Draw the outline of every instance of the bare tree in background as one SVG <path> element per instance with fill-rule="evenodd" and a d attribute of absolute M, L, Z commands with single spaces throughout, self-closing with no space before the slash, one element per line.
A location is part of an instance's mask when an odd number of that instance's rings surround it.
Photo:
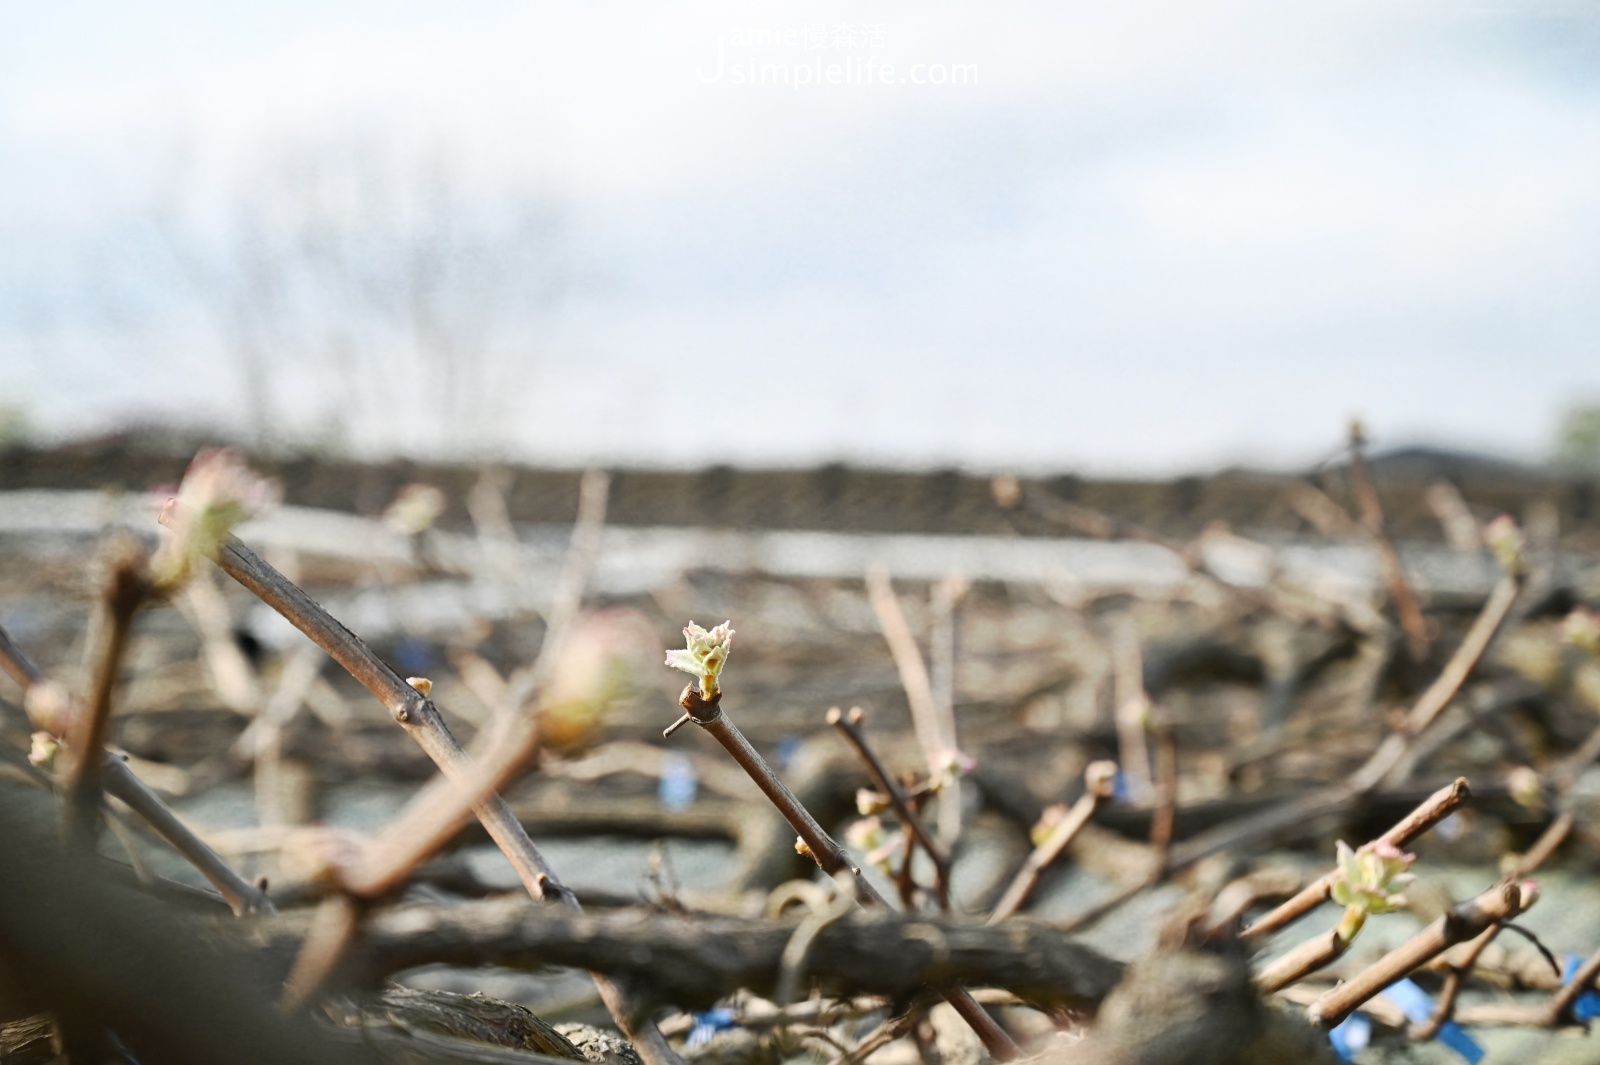
<path fill-rule="evenodd" d="M 1592 401 L 1585 404 L 1573 405 L 1565 411 L 1558 426 L 1555 455 L 1557 463 L 1572 470 L 1594 473 L 1600 472 L 1600 401 Z"/>
<path fill-rule="evenodd" d="M 237 371 L 254 443 L 270 449 L 320 440 L 361 452 L 393 452 L 468 458 L 503 450 L 511 418 L 524 398 L 565 282 L 556 213 L 548 198 L 526 189 L 477 181 L 448 152 L 407 153 L 369 142 L 343 141 L 283 148 L 226 183 L 214 204 L 173 194 L 157 213 L 160 229 Z"/>

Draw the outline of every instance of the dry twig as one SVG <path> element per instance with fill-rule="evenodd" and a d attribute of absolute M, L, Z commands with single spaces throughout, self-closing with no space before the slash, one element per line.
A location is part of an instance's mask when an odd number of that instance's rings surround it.
<path fill-rule="evenodd" d="M 274 908 L 261 888 L 245 879 L 200 838 L 135 775 L 121 755 L 107 752 L 102 772 L 102 781 L 106 792 L 124 803 L 145 821 L 216 888 L 236 915 L 274 912 Z"/>
<path fill-rule="evenodd" d="M 196 834 L 152 791 L 141 782 L 118 754 L 105 753 L 100 779 L 105 791 L 120 800 L 142 818 L 215 886 L 236 914 L 273 912 L 273 907 L 261 890 L 242 876 Z M 27 693 L 48 683 L 46 676 L 14 642 L 4 629 L 0 627 L 0 665 Z"/>
<path fill-rule="evenodd" d="M 930 667 L 931 685 L 938 719 L 946 724 L 952 745 L 958 741 L 954 709 L 957 685 L 957 666 L 959 633 L 958 610 L 971 584 L 962 574 L 952 573 L 934 586 L 930 598 L 932 621 L 930 637 Z M 941 795 L 937 824 L 940 841 L 949 849 L 954 849 L 961 832 L 962 805 L 960 780 L 950 782 L 947 800 Z M 924 750 L 925 758 L 935 754 Z"/>
<path fill-rule="evenodd" d="M 1388 530 L 1383 508 L 1364 456 L 1365 439 L 1360 422 L 1354 422 L 1350 431 L 1351 484 L 1361 513 L 1364 526 L 1379 557 L 1390 600 L 1394 603 L 1410 656 L 1414 662 L 1425 662 L 1431 643 L 1429 627 L 1414 589 L 1408 579 L 1393 540 Z"/>
<path fill-rule="evenodd" d="M 1571 832 L 1577 821 L 1568 806 L 1570 789 L 1578 774 L 1600 755 L 1600 728 L 1596 728 L 1572 755 L 1565 760 L 1555 773 L 1559 812 L 1537 839 L 1502 878 L 1502 882 L 1517 882 L 1537 871 L 1554 853 Z M 1480 934 L 1463 954 L 1449 965 L 1433 1014 L 1423 1024 L 1411 1026 L 1409 1033 L 1412 1038 L 1422 1040 L 1434 1038 L 1446 1022 L 1453 1018 L 1460 993 L 1483 951 L 1492 943 L 1504 925 L 1497 923 Z M 1552 1027 L 1564 1022 L 1571 1001 L 1553 1007 L 1548 1022 Z"/>
<path fill-rule="evenodd" d="M 363 1046 L 338 1048 L 325 1033 L 302 1018 L 282 1015 L 272 1004 L 273 992 L 259 954 L 229 950 L 204 934 L 210 926 L 178 916 L 168 905 L 108 881 L 100 863 L 76 847 L 65 847 L 45 830 L 53 815 L 43 794 L 10 784 L 0 798 L 0 838 L 6 842 L 6 861 L 0 864 L 0 941 L 4 941 L 7 966 L 0 980 L 8 994 L 21 984 L 39 1008 L 74 1014 L 111 1029 L 139 1059 L 181 1065 L 315 1063 L 364 1063 L 378 1060 Z M 229 921 L 238 933 L 250 923 Z"/>
<path fill-rule="evenodd" d="M 546 862 L 498 792 L 519 771 L 538 744 L 537 718 L 529 713 L 482 732 L 469 755 L 455 739 L 425 692 L 402 680 L 357 637 L 329 615 L 304 592 L 231 536 L 217 557 L 223 569 L 312 639 L 385 705 L 394 718 L 440 768 L 450 785 L 424 787 L 353 865 L 334 870 L 342 889 L 355 898 L 373 898 L 386 892 L 457 832 L 470 811 L 477 817 L 513 865 L 529 894 L 540 901 L 550 896 L 575 909 L 578 903 Z M 648 1065 L 679 1065 L 679 1058 L 623 987 L 599 976 L 595 982 L 610 1012 Z M 323 923 L 322 940 L 306 944 L 306 964 L 295 990 L 303 995 L 320 983 L 347 944 L 356 924 L 331 917 Z M 527 684 L 534 692 L 561 648 L 566 632 L 550 629 Z M 580 589 L 593 553 L 579 566 L 573 581 Z M 589 522 L 603 520 L 603 506 L 589 508 Z M 576 606 L 563 606 L 563 627 L 575 614 Z M 594 537 L 575 534 L 575 542 L 587 542 Z M 604 488 L 605 481 L 595 477 L 589 482 Z"/>
<path fill-rule="evenodd" d="M 69 836 L 82 841 L 91 840 L 99 810 L 104 746 L 112 707 L 112 700 L 135 615 L 154 593 L 146 573 L 147 561 L 143 551 L 131 545 L 118 545 L 113 556 L 100 607 L 104 621 L 98 628 L 104 640 L 97 654 L 90 695 L 84 712 L 74 715 L 66 740 L 68 759 L 62 781 L 65 798 L 64 816 Z"/>
<path fill-rule="evenodd" d="M 908 837 L 920 844 L 933 863 L 935 870 L 935 892 L 940 909 L 948 913 L 951 908 L 949 892 L 950 855 L 941 842 L 933 837 L 912 805 L 903 788 L 892 778 L 868 743 L 862 730 L 864 712 L 857 706 L 844 715 L 836 706 L 828 711 L 827 722 L 842 734 L 863 761 L 879 790 L 885 794 L 908 833 Z M 910 868 L 909 847 L 905 867 Z"/>
<path fill-rule="evenodd" d="M 720 708 L 721 694 L 709 701 L 704 698 L 697 683 L 691 682 L 683 691 L 679 701 L 687 717 L 710 733 L 746 771 L 795 830 L 810 856 L 829 875 L 847 873 L 853 880 L 858 898 L 863 904 L 882 905 L 884 900 L 840 846 L 822 828 Z M 940 992 L 971 1027 L 997 1061 L 1009 1061 L 1021 1055 L 1020 1048 L 963 987 L 947 987 Z"/>
<path fill-rule="evenodd" d="M 1402 850 L 1456 810 L 1471 795 L 1466 778 L 1457 778 L 1454 782 L 1438 790 L 1404 818 L 1378 837 L 1378 841 Z M 1240 932 L 1241 939 L 1260 938 L 1288 926 L 1326 902 L 1339 875 L 1339 870 L 1332 870 L 1315 881 Z"/>
<path fill-rule="evenodd" d="M 1155 743 L 1153 807 L 1149 840 L 1154 859 L 1152 876 L 1164 876 L 1174 831 L 1178 786 L 1178 763 L 1175 733 L 1165 713 L 1157 714 L 1153 729 Z"/>
<path fill-rule="evenodd" d="M 1585 960 L 1567 983 L 1553 994 L 1541 1017 L 1542 1023 L 1550 1027 L 1557 1027 L 1571 1020 L 1570 1013 L 1573 1007 L 1586 991 L 1591 990 L 1597 976 L 1600 976 L 1600 950 L 1597 950 Z"/>
<path fill-rule="evenodd" d="M 877 566 L 868 570 L 866 577 L 868 596 L 890 648 L 911 712 L 915 735 L 927 761 L 930 774 L 939 774 L 947 771 L 946 760 L 954 758 L 957 748 L 953 711 L 944 714 L 935 696 L 929 672 L 902 610 L 887 569 Z M 961 811 L 961 786 L 959 772 L 952 772 L 949 787 L 942 789 L 938 800 L 939 836 L 950 848 L 959 834 Z"/>
<path fill-rule="evenodd" d="M 1531 888 L 1503 882 L 1440 917 L 1412 938 L 1345 982 L 1324 994 L 1308 1007 L 1308 1018 L 1315 1024 L 1328 1029 L 1335 1026 L 1363 1003 L 1451 946 L 1473 939 L 1492 925 L 1512 919 L 1533 903 L 1535 896 Z"/>
<path fill-rule="evenodd" d="M 442 904 L 410 904 L 373 911 L 363 925 L 360 941 L 351 949 L 347 964 L 362 978 L 377 978 L 424 964 L 585 967 L 626 979 L 649 1004 L 672 1002 L 697 1009 L 707 1007 L 739 986 L 762 996 L 772 994 L 781 972 L 781 958 L 806 918 L 793 915 L 779 919 L 624 910 L 583 913 L 559 907 L 533 905 L 516 896 Z M 1008 989 L 1027 1000 L 1069 1009 L 1092 1010 L 1122 977 L 1125 967 L 1049 924 L 1022 918 L 991 927 L 942 917 L 856 908 L 818 927 L 805 962 L 805 975 L 830 988 L 900 998 L 956 981 Z M 287 966 L 315 916 L 303 910 L 245 923 L 230 922 L 220 929 L 255 945 L 274 968 Z"/>
<path fill-rule="evenodd" d="M 1173 850 L 1166 872 L 1169 876 L 1211 855 L 1263 837 L 1282 834 L 1296 827 L 1314 823 L 1316 818 L 1344 810 L 1385 783 L 1411 747 L 1458 694 L 1507 619 L 1524 583 L 1520 569 L 1509 572 L 1499 581 L 1465 637 L 1439 675 L 1414 704 L 1401 729 L 1385 738 L 1374 753 L 1343 782 L 1318 790 L 1299 799 L 1202 833 Z M 1148 882 L 1133 885 L 1105 904 L 1076 919 L 1075 928 L 1094 921 L 1152 884 Z"/>
<path fill-rule="evenodd" d="M 519 711 L 539 690 L 562 651 L 562 645 L 581 607 L 583 596 L 598 556 L 604 528 L 610 482 L 609 474 L 599 470 L 587 470 L 580 480 L 578 506 L 571 539 L 546 617 L 545 639 L 534 662 L 508 678 L 506 705 L 514 712 Z"/>
<path fill-rule="evenodd" d="M 1026 903 L 1043 872 L 1053 863 L 1091 819 L 1098 808 L 1112 796 L 1117 768 L 1114 762 L 1100 761 L 1089 764 L 1085 772 L 1085 792 L 1035 847 L 1012 880 L 988 919 L 987 924 L 995 924 L 1013 915 Z"/>
<path fill-rule="evenodd" d="M 1153 786 L 1148 741 L 1148 730 L 1151 702 L 1143 681 L 1143 656 L 1137 629 L 1130 619 L 1117 628 L 1114 639 L 1114 664 L 1113 675 L 1115 698 L 1114 721 L 1117 735 L 1119 764 L 1127 782 L 1128 792 L 1132 800 L 1142 805 L 1153 795 Z"/>

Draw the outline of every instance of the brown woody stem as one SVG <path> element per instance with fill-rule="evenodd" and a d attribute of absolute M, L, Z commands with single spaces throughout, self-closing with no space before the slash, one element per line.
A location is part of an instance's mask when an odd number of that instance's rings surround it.
<path fill-rule="evenodd" d="M 954 712 L 935 698 L 931 676 L 896 595 L 888 569 L 876 565 L 865 574 L 868 596 L 890 649 L 911 713 L 915 734 L 932 773 L 939 770 L 938 760 L 956 748 Z M 961 811 L 961 784 L 959 777 L 940 793 L 938 801 L 938 819 L 941 838 L 949 842 L 959 834 Z"/>
<path fill-rule="evenodd" d="M 134 774 L 121 755 L 106 753 L 102 772 L 102 781 L 106 792 L 120 800 L 143 819 L 218 890 L 236 915 L 274 912 L 274 908 L 262 890 L 244 878 L 202 840 Z"/>
<path fill-rule="evenodd" d="M 847 870 L 856 886 L 858 900 L 864 904 L 883 905 L 883 899 L 840 846 L 826 832 L 720 708 L 720 696 L 707 702 L 694 681 L 680 695 L 680 705 L 694 721 L 712 735 L 747 773 L 790 824 L 819 866 L 830 875 Z M 963 987 L 941 988 L 940 993 L 973 1029 L 995 1060 L 1009 1061 L 1021 1056 L 1021 1049 Z"/>
<path fill-rule="evenodd" d="M 1308 1009 L 1308 1019 L 1322 1028 L 1333 1028 L 1362 1004 L 1451 946 L 1474 938 L 1491 926 L 1515 917 L 1525 908 L 1519 884 L 1503 883 L 1460 905 L 1436 920 L 1409 940 L 1358 974 L 1319 997 Z"/>
<path fill-rule="evenodd" d="M 1394 603 L 1410 656 L 1414 662 L 1426 661 L 1431 641 L 1428 626 L 1415 591 L 1406 574 L 1397 549 L 1388 529 L 1382 504 L 1363 453 L 1365 441 L 1360 425 L 1352 424 L 1350 441 L 1351 483 L 1365 528 L 1379 557 L 1389 598 Z"/>
<path fill-rule="evenodd" d="M 947 850 L 931 835 L 903 789 L 890 775 L 868 743 L 862 731 L 864 712 L 859 708 L 852 708 L 846 715 L 837 708 L 828 710 L 827 721 L 841 733 L 863 761 L 878 788 L 886 795 L 908 833 L 928 854 L 935 867 L 935 889 L 940 909 L 947 913 L 950 909 L 949 886 L 950 856 Z"/>
<path fill-rule="evenodd" d="M 857 866 L 850 862 L 847 852 L 833 840 L 721 709 L 720 698 L 708 701 L 703 698 L 696 683 L 691 681 L 680 696 L 680 704 L 694 722 L 716 739 L 770 800 L 808 848 L 813 859 L 829 875 L 847 870 L 853 878 L 858 898 L 864 905 L 883 905 L 883 899 Z"/>
<path fill-rule="evenodd" d="M 1600 970 L 1600 949 L 1584 961 L 1570 981 L 1553 994 L 1543 1018 L 1545 1025 L 1556 1027 L 1569 1021 L 1571 1008 L 1585 992 L 1591 989 Z"/>
<path fill-rule="evenodd" d="M 1094 773 L 1093 767 L 1086 774 L 1086 790 L 1066 815 L 1031 852 L 997 904 L 986 923 L 995 924 L 1013 915 L 1027 902 L 1043 873 L 1072 842 L 1102 804 L 1112 796 L 1116 768 L 1108 762 L 1109 771 Z"/>
<path fill-rule="evenodd" d="M 1403 728 L 1387 737 L 1362 766 L 1355 770 L 1345 782 L 1322 788 L 1292 802 L 1217 827 L 1187 841 L 1171 853 L 1163 875 L 1168 877 L 1211 855 L 1263 837 L 1282 834 L 1326 814 L 1338 812 L 1382 786 L 1424 732 L 1455 697 L 1504 624 L 1523 586 L 1524 576 L 1521 572 L 1509 572 L 1501 579 L 1444 669 L 1414 705 Z M 1070 927 L 1085 927 L 1162 880 L 1163 876 L 1152 876 L 1127 886 L 1119 894 L 1070 921 Z M 1301 895 L 1316 891 L 1314 885 Z"/>
<path fill-rule="evenodd" d="M 1299 981 L 1336 960 L 1344 954 L 1352 940 L 1340 935 L 1338 928 L 1325 931 L 1304 941 L 1266 967 L 1255 977 L 1255 984 L 1264 993 L 1272 993 Z"/>
<path fill-rule="evenodd" d="M 75 716 L 66 738 L 69 758 L 62 782 L 65 795 L 64 814 L 68 837 L 81 841 L 92 840 L 100 803 L 103 754 L 115 689 L 131 633 L 133 619 L 153 592 L 146 575 L 146 559 L 143 551 L 130 546 L 118 547 L 104 591 L 101 606 L 106 623 L 102 628 L 105 639 L 98 651 L 90 698 L 85 713 Z"/>
<path fill-rule="evenodd" d="M 451 734 L 431 702 L 386 665 L 358 638 L 300 589 L 234 538 L 229 539 L 218 556 L 220 566 L 319 645 L 379 699 L 453 784 L 444 792 L 425 788 L 407 808 L 431 830 L 406 846 L 395 824 L 384 835 L 399 842 L 399 849 L 378 848 L 376 853 L 390 857 L 361 865 L 346 873 L 357 891 L 376 891 L 405 873 L 454 834 L 466 809 L 471 809 L 509 858 L 532 896 L 537 899 L 553 896 L 573 908 L 578 903 L 560 883 L 497 791 L 522 765 L 537 741 L 537 726 L 531 714 L 515 724 L 522 731 L 518 743 L 485 735 L 490 756 L 478 766 Z M 606 977 L 595 976 L 596 985 L 609 1011 L 648 1065 L 681 1065 L 681 1060 L 624 987 Z M 546 647 L 559 646 L 562 633 L 547 633 Z M 333 962 L 313 956 L 323 974 L 331 970 Z M 344 926 L 329 922 L 336 934 Z"/>
<path fill-rule="evenodd" d="M 1453 1016 L 1457 999 L 1468 975 L 1482 953 L 1498 934 L 1503 925 L 1497 923 L 1484 930 L 1470 943 L 1463 956 L 1452 965 L 1446 975 L 1434 1010 L 1427 1021 L 1408 1027 L 1408 1035 L 1415 1040 L 1424 1041 L 1432 1039 Z"/>
<path fill-rule="evenodd" d="M 1471 795 L 1466 778 L 1460 778 L 1437 791 L 1377 839 L 1403 850 L 1406 846 L 1455 811 Z M 1333 885 L 1339 874 L 1335 869 L 1315 881 L 1240 932 L 1241 939 L 1257 938 L 1274 932 L 1295 922 L 1328 900 Z"/>
<path fill-rule="evenodd" d="M 260 889 L 248 881 L 202 840 L 152 791 L 135 775 L 122 756 L 106 752 L 100 776 L 104 790 L 120 800 L 145 821 L 216 888 L 236 914 L 275 912 L 271 903 Z M 0 666 L 26 691 L 47 682 L 46 676 L 15 644 L 4 628 L 0 626 Z"/>

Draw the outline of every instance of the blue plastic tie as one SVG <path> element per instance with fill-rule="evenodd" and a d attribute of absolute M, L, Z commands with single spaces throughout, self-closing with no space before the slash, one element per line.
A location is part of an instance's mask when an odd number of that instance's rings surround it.
<path fill-rule="evenodd" d="M 687 1038 L 688 1046 L 697 1047 L 707 1044 L 718 1032 L 730 1030 L 734 1027 L 734 1015 L 732 1009 L 721 1008 L 694 1015 L 694 1024 Z"/>
<path fill-rule="evenodd" d="M 775 749 L 775 757 L 778 769 L 787 769 L 800 752 L 804 742 L 799 736 L 789 735 L 781 738 L 777 743 Z"/>
<path fill-rule="evenodd" d="M 1433 1000 L 1422 988 L 1409 979 L 1402 979 L 1385 990 L 1381 995 L 1400 1008 L 1409 1021 L 1415 1024 L 1422 1024 L 1430 1019 L 1434 1010 Z M 1455 1051 L 1471 1065 L 1476 1065 L 1484 1057 L 1484 1050 L 1468 1032 L 1452 1020 L 1442 1025 L 1436 1037 L 1438 1042 Z"/>
<path fill-rule="evenodd" d="M 1571 1013 L 1574 1019 L 1586 1023 L 1600 1015 L 1600 994 L 1592 989 L 1582 994 L 1572 1006 Z M 1568 954 L 1564 956 L 1565 965 L 1562 978 L 1562 985 L 1571 984 L 1584 960 L 1576 954 Z"/>
<path fill-rule="evenodd" d="M 1371 1021 L 1365 1014 L 1357 1012 L 1352 1014 L 1329 1032 L 1328 1037 L 1335 1052 L 1342 1061 L 1354 1062 L 1358 1053 L 1369 1045 L 1371 1033 Z"/>
<path fill-rule="evenodd" d="M 402 675 L 426 675 L 434 671 L 439 661 L 438 657 L 432 645 L 426 641 L 413 637 L 402 637 L 394 646 L 394 662 Z"/>
<path fill-rule="evenodd" d="M 693 763 L 688 757 L 676 752 L 668 752 L 665 757 L 658 788 L 658 797 L 662 806 L 669 810 L 683 810 L 694 803 L 698 791 L 698 779 Z"/>

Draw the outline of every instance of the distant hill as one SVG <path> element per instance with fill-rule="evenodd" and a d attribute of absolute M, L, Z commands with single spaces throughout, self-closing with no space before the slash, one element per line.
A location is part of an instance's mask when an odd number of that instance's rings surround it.
<path fill-rule="evenodd" d="M 1060 535 L 1064 530 L 1038 507 L 1001 505 L 990 477 L 954 470 L 907 472 L 832 464 L 808 469 L 757 470 L 714 467 L 693 472 L 616 470 L 608 519 L 615 524 L 1010 535 Z M 1026 497 L 1069 502 L 1182 539 L 1219 520 L 1241 530 L 1298 533 L 1306 527 L 1285 500 L 1285 490 L 1296 480 L 1311 479 L 1336 500 L 1349 504 L 1345 468 L 1334 464 L 1303 476 L 1241 469 L 1163 480 L 1084 478 L 1071 473 L 1020 479 Z M 1561 518 L 1562 530 L 1600 548 L 1600 478 L 1570 476 L 1490 456 L 1415 446 L 1374 455 L 1370 461 L 1396 535 L 1411 540 L 1441 540 L 1438 523 L 1423 502 L 1423 490 L 1435 480 L 1450 480 L 1483 518 L 1505 511 L 1519 516 L 1536 500 L 1549 501 Z M 0 489 L 115 487 L 138 492 L 176 483 L 201 439 L 178 433 L 127 432 L 49 448 L 19 447 L 0 452 Z M 444 489 L 452 502 L 443 522 L 464 527 L 470 523 L 464 502 L 480 471 L 473 466 L 396 461 L 371 464 L 334 457 L 261 458 L 259 465 L 283 479 L 290 503 L 376 515 L 409 481 L 428 481 Z M 518 523 L 564 523 L 574 517 L 578 471 L 514 466 L 507 470 L 509 512 Z"/>
<path fill-rule="evenodd" d="M 1532 465 L 1488 454 L 1418 446 L 1374 452 L 1369 461 L 1375 480 L 1399 483 L 1426 483 L 1443 479 L 1461 486 L 1516 481 L 1555 483 L 1560 479 L 1559 474 L 1549 467 Z"/>

